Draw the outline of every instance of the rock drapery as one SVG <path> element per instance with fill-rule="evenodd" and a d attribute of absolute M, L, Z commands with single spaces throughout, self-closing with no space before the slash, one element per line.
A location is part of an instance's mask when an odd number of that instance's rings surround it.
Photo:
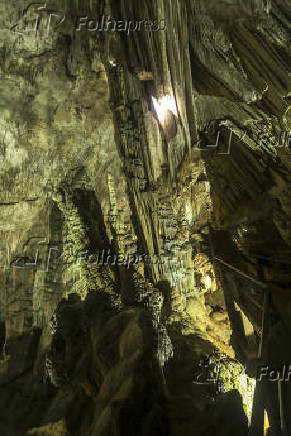
<path fill-rule="evenodd" d="M 0 298 L 1 343 L 0 382 L 0 429 L 4 435 L 85 435 L 89 436 L 218 435 L 248 434 L 245 398 L 251 393 L 222 374 L 245 365 L 248 376 L 254 377 L 262 330 L 266 290 L 271 293 L 272 326 L 267 353 L 270 365 L 287 364 L 290 310 L 290 172 L 290 30 L 291 6 L 288 0 L 202 0 L 84 1 L 50 1 L 45 4 L 27 4 L 21 0 L 1 1 L 1 165 L 0 220 L 1 243 Z M 89 20 L 107 16 L 124 23 L 143 23 L 135 31 L 92 30 Z M 210 356 L 224 364 L 218 393 L 216 384 L 207 381 L 217 363 L 209 364 Z M 155 19 L 162 28 L 145 28 L 145 20 Z M 274 432 L 278 421 L 276 412 L 269 419 Z"/>

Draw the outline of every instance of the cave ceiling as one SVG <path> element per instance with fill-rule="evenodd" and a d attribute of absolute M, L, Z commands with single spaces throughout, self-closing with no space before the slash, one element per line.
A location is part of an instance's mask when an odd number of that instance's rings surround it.
<path fill-rule="evenodd" d="M 0 0 L 0 389 L 0 432 L 6 436 L 201 436 L 207 434 L 215 436 L 291 436 L 291 383 L 259 383 L 256 378 L 261 365 L 274 369 L 291 364 L 290 342 L 291 334 L 291 170 L 291 1 L 285 0 L 65 0 L 29 3 L 23 0 Z"/>

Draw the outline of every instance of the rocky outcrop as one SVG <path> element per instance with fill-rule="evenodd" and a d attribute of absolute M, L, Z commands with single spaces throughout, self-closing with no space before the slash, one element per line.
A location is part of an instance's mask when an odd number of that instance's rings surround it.
<path fill-rule="evenodd" d="M 219 383 L 207 382 L 222 362 L 233 380 L 244 366 L 253 377 L 262 329 L 265 288 L 274 295 L 274 319 L 284 316 L 276 297 L 290 286 L 289 174 L 290 164 L 290 10 L 287 0 L 144 1 L 56 2 L 28 4 L 16 0 L 0 7 L 2 40 L 0 54 L 1 133 L 0 206 L 1 261 L 0 280 L 1 403 L 6 411 L 0 418 L 0 425 L 5 435 L 151 435 L 233 434 L 233 425 L 245 436 L 247 426 L 242 404 L 250 417 L 249 380 L 243 373 L 245 388 L 238 393 L 239 383 L 221 375 Z M 98 16 L 100 24 L 111 15 L 110 28 L 93 30 Z M 205 365 L 202 385 L 195 379 L 211 356 L 215 356 L 211 367 Z M 130 21 L 135 30 L 113 27 Z"/>

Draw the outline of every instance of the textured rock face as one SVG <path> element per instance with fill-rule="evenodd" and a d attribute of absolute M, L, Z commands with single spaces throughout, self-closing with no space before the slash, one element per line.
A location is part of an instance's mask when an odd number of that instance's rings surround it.
<path fill-rule="evenodd" d="M 13 414 L 16 403 L 18 408 L 18 419 L 13 426 L 5 428 L 6 434 L 22 434 L 29 425 L 28 435 L 78 435 L 82 434 L 103 435 L 125 434 L 130 435 L 165 435 L 172 434 L 183 435 L 191 432 L 194 428 L 199 432 L 215 432 L 215 434 L 231 434 L 231 428 L 240 423 L 242 434 L 247 424 L 238 394 L 221 397 L 217 405 L 210 404 L 206 396 L 212 390 L 205 388 L 201 391 L 183 392 L 174 396 L 169 395 L 164 376 L 153 352 L 155 348 L 155 333 L 150 314 L 146 309 L 136 307 L 120 311 L 112 309 L 110 299 L 106 293 L 101 291 L 89 293 L 83 303 L 75 293 L 61 301 L 56 314 L 55 328 L 50 351 L 46 361 L 46 380 L 42 381 L 43 391 L 37 390 L 32 397 L 28 393 L 27 384 L 30 378 L 26 370 L 22 371 L 21 382 L 9 381 L 8 386 L 20 389 L 21 395 L 17 398 L 10 392 L 14 401 L 7 412 Z M 226 409 L 231 401 L 234 415 L 230 417 Z M 213 422 L 207 419 L 207 413 L 213 413 Z M 35 408 L 35 401 L 42 405 L 42 409 Z M 27 349 L 27 342 L 23 342 L 23 348 Z M 43 422 L 42 426 L 35 426 L 39 422 Z M 178 382 L 185 385 L 184 379 Z"/>
<path fill-rule="evenodd" d="M 287 323 L 280 294 L 290 286 L 290 157 L 290 6 L 288 0 L 218 0 L 189 2 L 164 0 L 126 1 L 51 1 L 46 4 L 28 4 L 15 0 L 1 6 L 0 94 L 1 98 L 0 195 L 1 264 L 0 322 L 1 359 L 0 364 L 0 429 L 4 435 L 85 435 L 89 436 L 218 435 L 246 434 L 247 423 L 237 391 L 218 395 L 206 369 L 202 384 L 196 383 L 203 358 L 213 355 L 228 362 L 238 358 L 253 376 L 252 364 L 257 354 L 262 321 L 264 285 L 274 292 L 279 329 Z M 135 31 L 92 30 L 92 21 L 107 16 L 116 21 L 140 23 Z M 150 19 L 158 20 L 154 27 L 143 22 Z"/>

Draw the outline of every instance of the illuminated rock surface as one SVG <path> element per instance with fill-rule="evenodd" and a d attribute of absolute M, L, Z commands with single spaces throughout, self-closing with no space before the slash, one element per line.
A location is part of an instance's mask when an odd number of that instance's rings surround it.
<path fill-rule="evenodd" d="M 265 287 L 272 293 L 272 321 L 276 328 L 269 334 L 268 361 L 273 367 L 290 362 L 290 318 L 291 186 L 290 51 L 291 8 L 288 0 L 207 0 L 79 1 L 48 1 L 46 7 L 15 0 L 1 1 L 0 96 L 0 182 L 1 289 L 0 298 L 0 433 L 6 436 L 152 436 L 247 435 L 247 419 L 244 408 L 250 417 L 251 392 L 240 398 L 248 389 L 246 373 L 254 379 L 262 326 Z M 143 27 L 133 32 L 89 31 L 88 20 L 108 14 L 115 20 L 164 20 L 165 30 L 148 31 Z M 227 359 L 217 383 L 213 382 L 219 359 Z M 81 16 L 86 25 L 75 31 Z M 39 15 L 39 27 L 32 31 Z"/>

